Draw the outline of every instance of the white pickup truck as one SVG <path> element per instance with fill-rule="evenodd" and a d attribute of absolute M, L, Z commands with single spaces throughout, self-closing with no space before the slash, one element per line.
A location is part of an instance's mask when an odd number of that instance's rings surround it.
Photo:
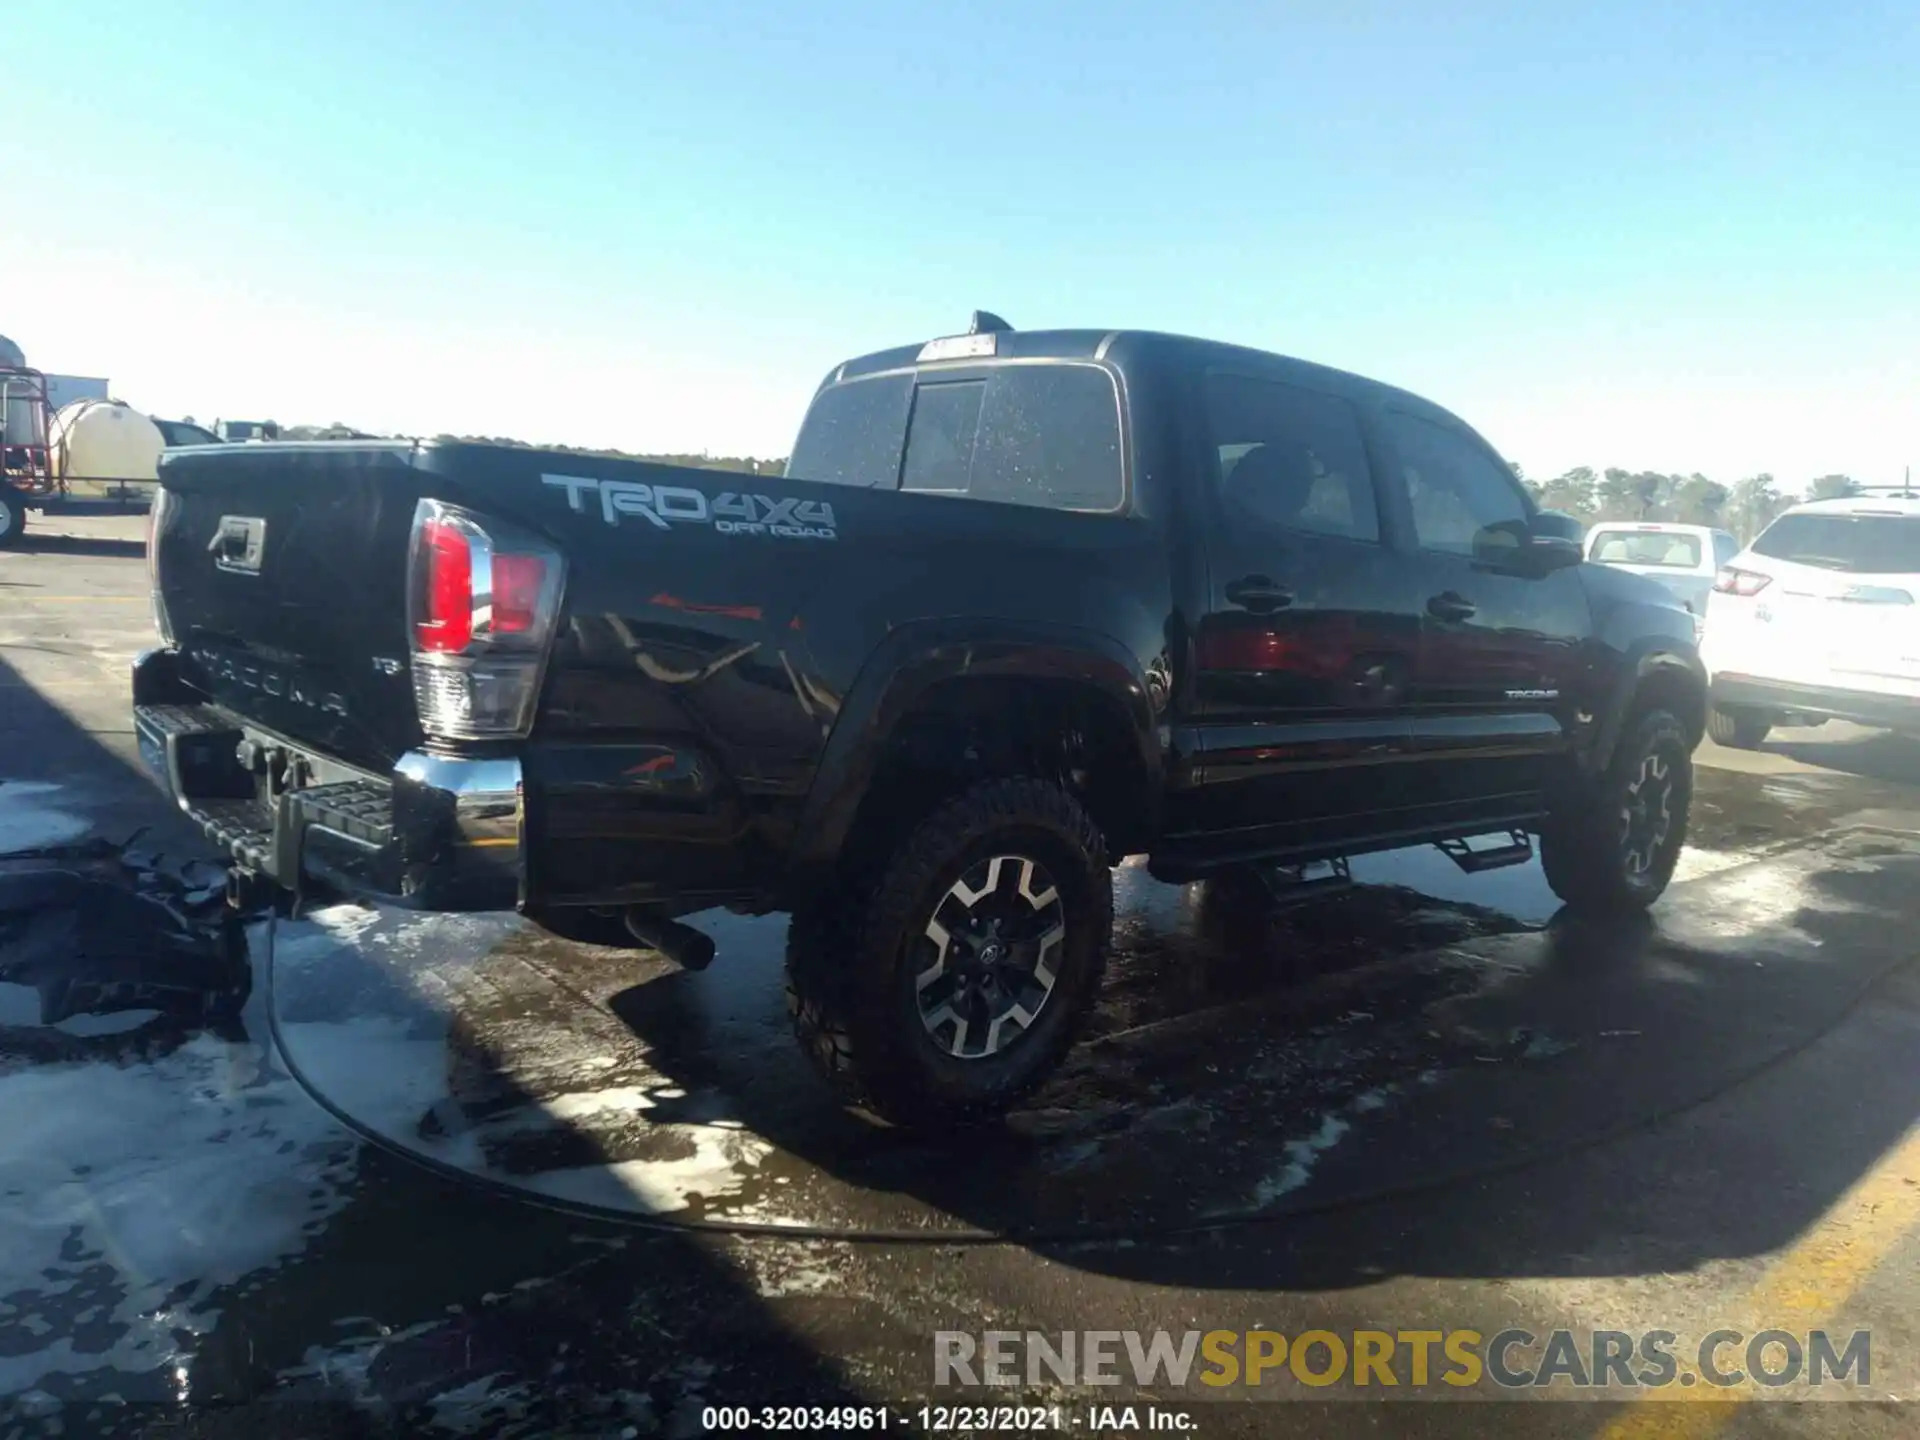
<path fill-rule="evenodd" d="M 1640 574 L 1659 582 L 1685 604 L 1694 617 L 1696 637 L 1701 633 L 1716 572 L 1739 552 L 1739 543 L 1731 533 L 1711 527 L 1661 522 L 1601 522 L 1592 528 L 1587 538 L 1586 560 Z"/>

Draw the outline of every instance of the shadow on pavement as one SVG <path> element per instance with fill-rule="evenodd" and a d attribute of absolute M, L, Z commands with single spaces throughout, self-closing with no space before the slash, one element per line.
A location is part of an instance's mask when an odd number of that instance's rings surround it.
<path fill-rule="evenodd" d="M 654 955 L 559 940 L 519 921 L 482 933 L 445 920 L 360 922 L 348 911 L 313 927 L 275 966 L 288 1042 L 326 1092 L 403 1147 L 500 1188 L 659 1222 L 905 1243 L 1003 1238 L 1086 1272 L 1210 1289 L 1346 1288 L 1395 1274 L 1485 1278 L 1642 1275 L 1776 1250 L 1810 1225 L 1920 1115 L 1920 1076 L 1879 1082 L 1880 1056 L 1801 1101 L 1800 1124 L 1695 1146 L 1697 1204 L 1666 1206 L 1659 1163 L 1564 1180 L 1658 1126 L 1679 1126 L 1729 1088 L 1751 1083 L 1840 1022 L 1874 981 L 1908 960 L 1920 847 L 1900 835 L 1836 831 L 1677 887 L 1650 920 L 1600 927 L 1561 916 L 1543 931 L 1383 885 L 1286 908 L 1256 885 L 1157 886 L 1134 866 L 1118 871 L 1119 954 L 1090 1039 L 1038 1097 L 1002 1125 L 937 1140 L 890 1130 L 835 1107 L 791 1044 L 779 980 L 782 917 L 701 916 L 721 945 L 713 970 L 685 974 Z M 1813 1119 L 1844 1102 L 1846 1125 Z"/>
<path fill-rule="evenodd" d="M 141 559 L 146 556 L 145 539 L 128 539 L 55 533 L 43 528 L 45 522 L 33 520 L 20 543 L 21 550 L 30 553 L 108 558 Z"/>
<path fill-rule="evenodd" d="M 1763 745 L 1763 750 L 1785 756 L 1801 763 L 1856 776 L 1910 786 L 1920 785 L 1920 738 L 1891 732 L 1877 731 L 1842 740 L 1817 738 L 1784 740 L 1776 738 Z M 1819 738 L 1821 730 L 1798 732 Z"/>
<path fill-rule="evenodd" d="M 1408 1198 L 1449 1210 L 1447 1193 L 1484 1176 L 1511 1176 L 1706 1102 L 1836 1025 L 1874 978 L 1907 959 L 1920 854 L 1903 842 L 1865 835 L 1697 881 L 1647 924 L 1598 927 L 1563 918 L 1543 933 L 1467 940 L 1386 959 L 1315 935 L 1313 919 L 1298 914 L 1211 957 L 1279 977 L 1271 988 L 1107 1035 L 1078 1053 L 1033 1107 L 976 1136 L 935 1143 L 882 1130 L 853 1135 L 795 1088 L 727 1084 L 745 1128 L 846 1183 L 874 1224 L 909 1229 L 957 1222 L 1055 1248 L 1078 1228 L 1138 1240 L 1263 1216 L 1356 1213 L 1354 1226 L 1333 1226 L 1350 1244 L 1320 1246 L 1304 1282 L 1319 1288 L 1374 1282 L 1383 1271 L 1358 1206 Z M 1660 1226 L 1590 1214 L 1587 1229 L 1536 1247 L 1440 1244 L 1400 1257 L 1399 1273 L 1485 1277 L 1537 1274 L 1636 1274 L 1775 1250 L 1803 1230 L 1920 1114 L 1920 1081 L 1884 1086 L 1854 1118 L 1855 1151 L 1803 1169 L 1783 1133 L 1766 1202 L 1743 1205 L 1738 1225 L 1718 1213 L 1663 1212 Z M 726 1045 L 665 979 L 611 1000 L 667 1077 L 710 1093 Z M 1218 1273 L 1156 1272 L 1158 1284 L 1287 1284 L 1223 1266 Z M 1391 907 L 1381 892 L 1361 893 L 1329 929 L 1337 936 Z M 1106 1251 L 1105 1263 L 1132 1275 L 1131 1249 Z M 1824 1098 L 1854 1102 L 1858 1083 Z"/>
<path fill-rule="evenodd" d="M 138 877 L 166 864 L 112 842 L 169 814 L 162 800 L 0 661 L 7 768 L 36 773 L 33 808 L 0 783 L 0 832 L 9 851 L 46 851 L 0 863 L 0 1115 L 0 1417 L 24 1418 L 31 1433 L 174 1434 L 415 1434 L 430 1421 L 462 1428 L 511 1420 L 538 1434 L 565 1422 L 697 1433 L 701 1405 L 743 1398 L 827 1405 L 859 1398 L 838 1367 L 777 1320 L 752 1279 L 697 1236 L 624 1234 L 450 1184 L 359 1145 L 295 1087 L 270 1047 L 263 997 L 235 976 L 233 1005 L 163 1013 L 166 990 L 205 985 L 211 960 L 186 942 L 195 926 L 233 932 L 191 889 L 148 887 Z M 88 822 L 53 806 L 48 794 L 65 785 L 109 791 L 115 803 L 91 817 L 114 841 L 87 836 Z"/>

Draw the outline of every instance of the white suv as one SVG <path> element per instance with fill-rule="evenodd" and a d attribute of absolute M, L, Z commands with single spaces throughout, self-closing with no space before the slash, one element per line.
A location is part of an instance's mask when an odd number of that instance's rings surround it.
<path fill-rule="evenodd" d="M 1778 722 L 1839 718 L 1890 729 L 1920 732 L 1920 498 L 1860 497 L 1805 503 L 1786 511 L 1717 573 L 1700 651 L 1710 677 L 1709 735 L 1720 744 L 1753 749 Z"/>
<path fill-rule="evenodd" d="M 1704 526 L 1673 523 L 1608 521 L 1596 523 L 1587 536 L 1586 560 L 1654 578 L 1679 599 L 1694 616 L 1696 639 L 1700 636 L 1716 574 L 1740 550 L 1737 540 L 1728 532 Z"/>

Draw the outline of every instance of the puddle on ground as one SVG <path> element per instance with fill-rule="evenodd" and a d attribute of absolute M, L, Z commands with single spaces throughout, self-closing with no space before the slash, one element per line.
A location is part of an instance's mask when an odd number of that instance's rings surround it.
<path fill-rule="evenodd" d="M 225 910 L 217 870 L 81 837 L 70 825 L 36 822 L 24 829 L 13 811 L 9 836 L 32 835 L 31 853 L 0 856 L 0 1115 L 6 1116 L 0 1178 L 0 1396 L 24 1396 L 54 1415 L 62 1402 L 111 1391 L 132 1402 L 176 1402 L 192 1396 L 192 1353 L 234 1298 L 303 1250 L 347 1199 L 360 1146 L 276 1066 L 241 1021 L 253 974 L 242 931 Z"/>
<path fill-rule="evenodd" d="M 1885 957 L 1915 864 L 1908 846 L 1868 858 L 1850 850 L 1885 839 L 1830 838 L 1768 861 L 1703 874 L 1649 921 L 1601 929 L 1561 920 L 1544 929 L 1512 914 L 1380 884 L 1286 905 L 1256 881 L 1169 888 L 1126 866 L 1116 875 L 1117 937 L 1111 980 L 1085 1041 L 1041 1093 L 1003 1124 L 940 1140 L 892 1130 L 834 1106 L 791 1040 L 780 979 L 784 918 L 699 915 L 721 952 L 710 971 L 686 974 L 653 953 L 566 942 L 512 917 L 425 917 L 342 907 L 281 927 L 273 940 L 275 1010 L 289 1059 L 331 1101 L 396 1147 L 532 1195 L 677 1222 L 858 1234 L 1068 1234 L 1200 1225 L 1320 1198 L 1331 1161 L 1361 1157 L 1342 1185 L 1374 1184 L 1404 1168 L 1374 1145 L 1384 1125 L 1440 1107 L 1466 1076 L 1555 1094 L 1563 1076 L 1584 1074 L 1599 1099 L 1582 1103 L 1594 1130 L 1649 1098 L 1614 1069 L 1733 1065 L 1806 1029 L 1845 977 Z M 1425 1165 L 1490 1144 L 1508 1153 L 1540 1140 L 1542 1121 L 1487 1132 L 1486 1115 L 1441 1117 Z"/>
<path fill-rule="evenodd" d="M 68 844 L 86 835 L 90 827 L 85 819 L 61 806 L 58 799 L 63 790 L 60 785 L 0 779 L 0 857 L 41 848 Z"/>
<path fill-rule="evenodd" d="M 1664 1104 L 1807 1034 L 1858 977 L 1898 949 L 1919 868 L 1904 841 L 1827 838 L 1751 866 L 1752 805 L 1779 807 L 1781 825 L 1842 806 L 1845 787 L 1715 798 L 1709 781 L 1683 886 L 1643 929 L 1601 931 L 1558 923 L 1536 865 L 1468 878 L 1431 850 L 1357 860 L 1358 889 L 1289 905 L 1258 884 L 1155 885 L 1137 865 L 1116 873 L 1117 953 L 1089 1037 L 1048 1087 L 1004 1125 L 939 1141 L 889 1131 L 834 1107 L 792 1045 L 779 984 L 784 919 L 701 915 L 722 950 L 713 970 L 689 976 L 650 953 L 562 942 L 511 917 L 407 917 L 342 906 L 250 936 L 257 978 L 272 951 L 276 1009 L 292 1055 L 321 1095 L 398 1148 L 504 1187 L 638 1217 L 877 1235 L 1148 1233 L 1318 1203 L 1520 1152 L 1572 1127 L 1586 1134 Z M 242 1012 L 249 973 L 205 872 L 78 839 L 49 787 L 0 789 L 34 857 L 0 856 L 0 1115 L 0 1395 L 174 1400 L 197 1393 L 195 1350 L 233 1308 L 261 1304 L 290 1264 L 334 1244 L 368 1159 L 260 1046 L 265 990 Z M 309 1352 L 325 1391 L 426 1396 L 447 1372 L 445 1323 Z M 512 1412 L 520 1398 L 476 1373 L 465 1401 Z M 483 1328 L 456 1337 L 486 1361 Z M 804 1293 L 812 1278 L 769 1280 Z"/>

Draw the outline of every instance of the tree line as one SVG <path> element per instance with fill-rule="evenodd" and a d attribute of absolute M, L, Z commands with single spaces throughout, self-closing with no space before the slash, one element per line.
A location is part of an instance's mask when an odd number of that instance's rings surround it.
<path fill-rule="evenodd" d="M 1861 493 L 1859 484 L 1844 474 L 1827 474 L 1811 480 L 1804 497 L 1781 489 L 1774 476 L 1764 472 L 1725 486 L 1697 472 L 1687 475 L 1609 468 L 1599 472 L 1581 465 L 1550 479 L 1535 479 L 1514 464 L 1513 471 L 1542 507 L 1567 512 L 1590 524 L 1602 521 L 1666 521 L 1727 529 L 1745 544 L 1787 507 L 1803 499 L 1839 498 Z"/>
<path fill-rule="evenodd" d="M 438 443 L 468 443 L 520 449 L 538 449 L 572 455 L 711 469 L 760 476 L 782 476 L 785 469 L 786 457 L 717 456 L 706 453 L 650 453 L 562 444 L 534 444 L 515 437 L 442 434 L 435 437 Z M 406 439 L 410 437 L 376 435 L 337 422 L 327 425 L 304 424 L 280 428 L 275 422 L 267 422 L 283 440 L 351 440 Z"/>

